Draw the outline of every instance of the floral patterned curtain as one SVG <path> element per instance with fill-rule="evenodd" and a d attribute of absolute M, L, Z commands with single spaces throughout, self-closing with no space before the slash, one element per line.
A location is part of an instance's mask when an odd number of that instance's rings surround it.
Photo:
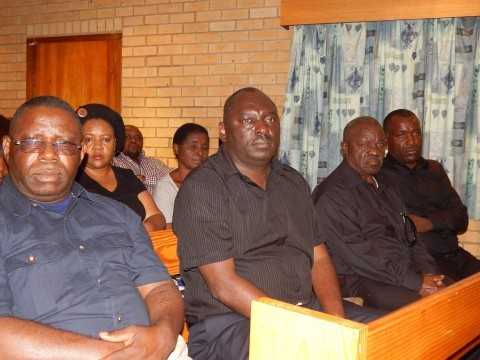
<path fill-rule="evenodd" d="M 477 187 L 477 178 L 480 174 L 480 143 L 478 137 L 480 129 L 480 17 L 458 18 L 299 26 L 295 27 L 291 57 L 291 64 L 282 124 L 280 159 L 298 169 L 313 187 L 330 173 L 341 161 L 340 149 L 341 134 L 346 123 L 357 116 L 370 115 L 382 122 L 387 113 L 398 108 L 406 108 L 415 112 L 422 121 L 424 139 L 423 156 L 440 161 L 445 168 L 453 184 L 468 206 L 471 217 L 480 218 L 480 183 Z"/>

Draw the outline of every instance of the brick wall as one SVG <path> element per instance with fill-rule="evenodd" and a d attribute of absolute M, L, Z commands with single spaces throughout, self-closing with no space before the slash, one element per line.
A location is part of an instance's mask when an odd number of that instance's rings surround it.
<path fill-rule="evenodd" d="M 171 139 L 176 128 L 186 122 L 196 122 L 208 127 L 211 138 L 212 151 L 217 147 L 218 139 L 217 125 L 221 118 L 224 99 L 235 90 L 248 85 L 259 87 L 272 97 L 281 110 L 288 72 L 291 31 L 284 30 L 279 25 L 279 0 L 207 0 L 203 1 L 171 0 L 0 0 L 0 113 L 10 116 L 26 97 L 26 38 L 31 37 L 62 36 L 121 32 L 123 36 L 122 85 L 122 113 L 127 123 L 139 126 L 145 137 L 145 147 L 148 154 L 162 159 L 175 166 L 171 145 Z"/>

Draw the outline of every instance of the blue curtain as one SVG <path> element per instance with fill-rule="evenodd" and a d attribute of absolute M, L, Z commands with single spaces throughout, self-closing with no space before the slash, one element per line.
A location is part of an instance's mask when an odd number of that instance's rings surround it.
<path fill-rule="evenodd" d="M 468 206 L 471 217 L 480 218 L 480 187 L 477 183 L 480 166 L 480 143 L 478 138 L 480 127 L 480 17 L 458 18 L 299 26 L 295 27 L 291 56 L 291 64 L 282 124 L 280 159 L 302 172 L 312 187 L 328 175 L 341 161 L 340 149 L 341 134 L 346 123 L 357 116 L 370 115 L 381 121 L 391 111 L 398 108 L 406 108 L 415 112 L 421 120 L 424 134 L 423 156 L 440 161 L 445 168 L 453 184 Z"/>

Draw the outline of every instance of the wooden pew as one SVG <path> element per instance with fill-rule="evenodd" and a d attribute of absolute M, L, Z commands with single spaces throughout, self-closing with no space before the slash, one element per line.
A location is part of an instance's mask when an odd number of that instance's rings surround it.
<path fill-rule="evenodd" d="M 180 274 L 180 269 L 179 260 L 177 254 L 177 239 L 172 229 L 167 229 L 151 232 L 149 234 L 155 252 L 165 265 L 171 276 Z"/>
<path fill-rule="evenodd" d="M 476 274 L 441 291 L 389 314 L 367 325 L 338 318 L 319 312 L 284 303 L 271 299 L 263 298 L 253 302 L 252 307 L 250 345 L 250 360 L 272 359 L 281 360 L 299 359 L 304 360 L 317 359 L 400 360 L 425 359 L 432 360 L 457 359 L 467 350 L 480 343 L 480 274 Z"/>
<path fill-rule="evenodd" d="M 167 229 L 151 232 L 149 234 L 155 252 L 165 265 L 168 271 L 171 276 L 178 275 L 180 272 L 180 267 L 179 260 L 177 254 L 177 238 L 174 233 L 172 229 Z M 186 323 L 182 331 L 182 335 L 187 343 L 188 340 L 188 328 Z"/>

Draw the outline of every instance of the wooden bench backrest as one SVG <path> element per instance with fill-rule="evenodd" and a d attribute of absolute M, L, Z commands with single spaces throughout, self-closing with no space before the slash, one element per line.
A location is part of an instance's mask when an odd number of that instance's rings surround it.
<path fill-rule="evenodd" d="M 367 359 L 380 359 L 388 353 L 390 360 L 401 359 L 445 359 L 453 354 L 480 335 L 480 302 L 478 298 L 480 293 L 480 274 L 476 274 L 445 289 L 440 292 L 409 305 L 373 322 L 368 325 L 368 336 Z M 389 349 L 402 350 L 393 352 Z"/>
<path fill-rule="evenodd" d="M 252 303 L 250 334 L 250 360 L 261 360 L 265 359 L 286 360 L 297 359 L 302 360 L 335 359 L 355 360 L 364 349 L 359 348 L 365 341 L 367 333 L 367 325 L 343 319 L 326 314 L 268 298 L 262 298 Z"/>
<path fill-rule="evenodd" d="M 151 232 L 149 234 L 155 252 L 166 266 L 168 271 L 172 275 L 176 275 L 180 273 L 180 269 L 179 260 L 177 254 L 177 238 L 174 233 L 172 229 L 167 229 Z"/>
<path fill-rule="evenodd" d="M 155 231 L 149 233 L 153 248 L 158 257 L 160 258 L 166 267 L 170 275 L 177 275 L 180 273 L 180 269 L 179 260 L 177 254 L 177 238 L 174 233 L 172 229 L 167 229 L 163 230 Z M 182 335 L 187 343 L 188 341 L 189 334 L 186 322 L 182 331 Z"/>
<path fill-rule="evenodd" d="M 270 359 L 285 360 L 295 358 L 304 360 L 317 359 L 362 359 L 375 360 L 416 359 L 443 360 L 453 355 L 480 336 L 480 302 L 477 297 L 480 292 L 480 274 L 476 274 L 441 291 L 405 307 L 366 325 L 337 318 L 321 313 L 265 298 L 253 302 L 252 309 L 250 343 L 250 360 Z"/>

